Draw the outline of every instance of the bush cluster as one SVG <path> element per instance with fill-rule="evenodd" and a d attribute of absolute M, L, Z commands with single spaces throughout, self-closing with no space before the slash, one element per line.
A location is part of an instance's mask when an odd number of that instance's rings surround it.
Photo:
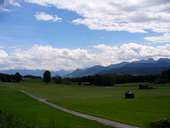
<path fill-rule="evenodd" d="M 20 82 L 22 79 L 22 77 L 18 72 L 14 75 L 4 74 L 0 73 L 0 81 L 3 82 Z"/>
<path fill-rule="evenodd" d="M 157 121 L 151 123 L 150 126 L 152 128 L 170 128 L 170 120 L 166 119 L 161 120 Z"/>
<path fill-rule="evenodd" d="M 3 112 L 0 110 L 0 128 L 39 128 L 37 127 L 25 122 L 25 121 L 22 120 L 17 118 L 14 116 L 10 114 L 7 114 Z"/>

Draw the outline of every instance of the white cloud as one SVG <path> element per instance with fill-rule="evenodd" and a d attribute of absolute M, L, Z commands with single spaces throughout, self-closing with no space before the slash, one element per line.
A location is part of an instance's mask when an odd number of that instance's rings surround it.
<path fill-rule="evenodd" d="M 4 58 L 8 56 L 8 55 L 4 50 L 0 49 L 0 59 L 1 61 L 3 57 Z"/>
<path fill-rule="evenodd" d="M 73 20 L 74 25 L 75 24 L 81 24 L 86 26 L 90 28 L 91 29 L 99 30 L 114 31 L 118 31 L 139 32 L 145 32 L 149 30 L 156 32 L 170 32 L 170 1 L 168 0 L 24 0 L 27 2 L 40 5 L 43 6 L 55 6 L 56 8 L 63 9 L 76 12 L 78 14 L 83 18 L 81 18 Z"/>
<path fill-rule="evenodd" d="M 9 0 L 9 4 L 14 6 L 21 7 L 21 5 L 18 1 L 17 3 L 18 0 Z"/>
<path fill-rule="evenodd" d="M 164 33 L 163 35 L 153 36 L 145 37 L 145 41 L 146 40 L 153 42 L 164 43 L 170 43 L 170 33 Z"/>
<path fill-rule="evenodd" d="M 111 46 L 103 44 L 98 45 L 94 46 L 93 47 L 88 49 L 86 48 L 82 49 L 78 48 L 76 49 L 60 48 L 56 48 L 51 46 L 43 45 L 35 45 L 28 49 L 18 49 L 9 53 L 8 53 L 4 50 L 0 49 L 0 63 L 1 67 L 0 69 L 9 69 L 14 68 L 19 69 L 40 69 L 59 70 L 63 69 L 68 70 L 72 70 L 78 68 L 82 68 L 91 66 L 96 65 L 106 65 L 123 62 L 123 61 L 127 61 L 129 62 L 142 59 L 152 58 L 156 59 L 161 58 L 170 58 L 170 46 L 169 44 L 158 46 L 145 45 L 134 43 L 128 43 L 117 46 Z"/>
<path fill-rule="evenodd" d="M 3 63 L 4 65 L 8 56 L 7 52 L 1 49 L 0 50 L 0 64 L 1 68 Z M 6 66 L 8 67 L 7 64 Z"/>
<path fill-rule="evenodd" d="M 1 7 L 0 8 L 0 12 L 9 12 L 9 9 Z"/>
<path fill-rule="evenodd" d="M 82 67 L 90 64 L 90 59 L 91 59 L 87 50 L 83 49 L 69 49 L 65 48 L 61 49 L 50 46 L 34 45 L 32 48 L 28 49 L 19 49 L 14 51 L 10 54 L 9 54 L 7 59 L 6 57 L 6 63 L 7 67 L 12 68 L 18 68 L 37 69 L 45 69 L 56 70 L 61 69 L 70 70 L 78 67 Z"/>
<path fill-rule="evenodd" d="M 38 21 L 49 21 L 58 22 L 62 20 L 63 19 L 59 17 L 56 15 L 51 15 L 45 12 L 38 12 L 34 15 L 35 17 Z"/>
<path fill-rule="evenodd" d="M 8 8 L 10 5 L 18 7 L 21 7 L 21 4 L 17 1 L 19 0 L 0 0 L 0 12 L 10 12 L 10 10 Z"/>

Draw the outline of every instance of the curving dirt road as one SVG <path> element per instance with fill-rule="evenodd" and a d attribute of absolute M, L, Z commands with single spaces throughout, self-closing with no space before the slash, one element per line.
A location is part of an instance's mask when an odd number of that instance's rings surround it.
<path fill-rule="evenodd" d="M 75 116 L 76 116 L 86 119 L 90 120 L 95 121 L 104 125 L 106 125 L 116 128 L 140 128 L 138 127 L 125 124 L 110 120 L 99 117 L 93 116 L 86 114 L 85 114 L 71 110 L 60 106 L 49 102 L 47 100 L 37 96 L 35 96 L 30 93 L 23 90 L 21 90 L 19 91 L 26 95 L 36 100 L 49 106 L 58 110 L 71 114 Z"/>

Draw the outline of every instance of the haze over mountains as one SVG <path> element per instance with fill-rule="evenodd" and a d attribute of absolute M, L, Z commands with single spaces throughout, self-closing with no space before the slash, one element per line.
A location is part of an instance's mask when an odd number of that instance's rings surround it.
<path fill-rule="evenodd" d="M 82 69 L 78 69 L 72 72 L 70 71 L 61 70 L 57 71 L 52 71 L 52 76 L 61 75 L 59 76 L 72 77 L 78 77 L 94 75 L 99 74 L 121 74 L 138 75 L 157 74 L 165 70 L 170 69 L 170 59 L 166 58 L 161 58 L 158 60 L 150 59 L 137 61 L 131 62 L 124 62 L 117 64 L 113 64 L 105 67 L 105 66 L 96 65 L 88 68 Z M 14 74 L 17 72 L 18 72 L 23 75 L 29 75 L 42 76 L 44 70 L 36 70 L 18 69 L 14 69 L 10 70 L 1 70 L 0 73 Z"/>
<path fill-rule="evenodd" d="M 12 74 L 16 74 L 14 73 L 18 72 L 22 75 L 24 76 L 27 75 L 42 76 L 44 72 L 44 70 L 36 70 L 22 69 L 12 69 L 10 70 L 1 70 L 0 73 Z M 71 71 L 60 70 L 58 71 L 51 71 L 52 76 L 57 76 L 55 75 L 64 76 L 71 72 Z"/>

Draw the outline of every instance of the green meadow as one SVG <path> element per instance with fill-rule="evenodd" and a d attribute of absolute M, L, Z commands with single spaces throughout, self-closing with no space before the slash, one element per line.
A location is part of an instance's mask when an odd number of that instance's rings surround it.
<path fill-rule="evenodd" d="M 47 84 L 40 81 L 34 80 L 27 80 L 17 84 L 2 84 L 10 86 L 6 87 L 0 87 L 0 103 L 0 109 L 6 110 L 12 113 L 16 113 L 16 115 L 34 123 L 41 124 L 44 126 L 51 124 L 50 121 L 54 122 L 56 126 L 74 128 L 78 127 L 82 128 L 84 127 L 86 128 L 105 127 L 97 123 L 78 118 L 62 112 L 54 110 L 38 102 L 33 100 L 17 91 L 18 89 L 22 89 L 29 92 L 33 94 L 47 99 L 51 102 L 65 107 L 73 110 L 101 117 L 108 119 L 117 121 L 142 127 L 147 127 L 151 122 L 156 121 L 161 119 L 170 118 L 170 85 L 155 85 L 155 89 L 145 90 L 138 90 L 138 84 L 127 84 L 117 85 L 113 87 L 101 87 L 89 86 L 67 85 L 58 85 L 53 83 Z M 135 94 L 135 99 L 124 99 L 124 93 L 128 90 L 132 90 Z"/>
<path fill-rule="evenodd" d="M 63 112 L 59 111 L 53 109 L 48 107 L 48 106 L 38 102 L 26 96 L 14 89 L 7 87 L 2 87 L 0 86 L 0 110 L 5 113 L 7 113 L 13 115 L 18 119 L 22 120 L 28 124 L 30 124 L 34 126 L 36 126 L 36 128 L 107 128 L 109 127 L 105 126 L 98 124 L 98 123 L 83 119 L 79 118 Z M 2 83 L 0 83 L 0 85 L 2 85 L 4 84 Z M 7 128 L 11 128 L 13 127 L 9 127 Z"/>

